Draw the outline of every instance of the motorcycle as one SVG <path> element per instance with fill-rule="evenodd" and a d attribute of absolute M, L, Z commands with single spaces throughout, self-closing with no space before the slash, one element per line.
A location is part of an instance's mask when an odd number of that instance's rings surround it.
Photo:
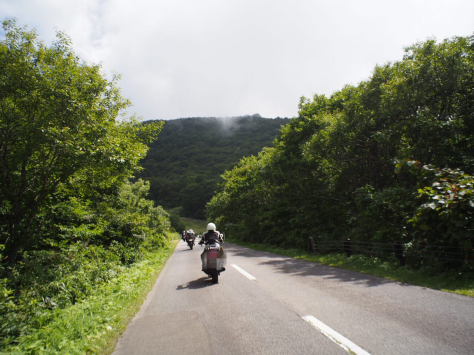
<path fill-rule="evenodd" d="M 219 243 L 214 243 L 212 244 L 206 244 L 203 252 L 201 256 L 202 262 L 202 271 L 212 278 L 212 283 L 218 283 L 218 278 L 221 272 L 225 271 L 226 259 L 227 259 L 226 254 L 224 250 Z M 202 247 L 203 242 L 200 242 Z"/>
<path fill-rule="evenodd" d="M 186 239 L 187 243 L 191 250 L 193 250 L 193 247 L 195 243 L 195 239 L 194 235 L 190 234 L 192 235 L 188 235 Z"/>

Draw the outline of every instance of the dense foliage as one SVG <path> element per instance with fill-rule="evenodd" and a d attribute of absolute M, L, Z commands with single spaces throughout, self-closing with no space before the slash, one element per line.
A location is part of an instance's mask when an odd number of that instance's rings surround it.
<path fill-rule="evenodd" d="M 300 102 L 298 116 L 282 129 L 274 148 L 265 149 L 256 156 L 245 158 L 232 170 L 223 174 L 225 182 L 207 206 L 208 216 L 234 237 L 246 241 L 286 245 L 305 246 L 310 235 L 318 240 L 350 238 L 357 241 L 386 242 L 401 241 L 408 247 L 425 243 L 463 247 L 467 258 L 472 251 L 473 241 L 474 107 L 474 37 L 454 38 L 439 43 L 431 40 L 408 47 L 402 61 L 375 67 L 371 78 L 355 86 L 346 86 L 331 96 L 317 95 L 311 100 L 303 97 Z"/>
<path fill-rule="evenodd" d="M 197 218 L 204 218 L 205 205 L 212 197 L 220 180 L 220 176 L 225 170 L 230 169 L 243 157 L 257 154 L 263 147 L 271 146 L 282 125 L 288 123 L 289 119 L 283 118 L 265 119 L 257 114 L 250 116 L 219 118 L 189 118 L 166 121 L 159 140 L 150 144 L 150 150 L 141 164 L 145 169 L 139 176 L 151 183 L 150 197 L 171 213 L 174 209 L 181 208 L 176 212 L 182 216 Z"/>
<path fill-rule="evenodd" d="M 84 63 L 75 55 L 68 37 L 58 32 L 56 43 L 48 47 L 41 42 L 34 31 L 18 27 L 15 21 L 4 21 L 4 38 L 0 43 L 0 277 L 0 348 L 50 321 L 57 310 L 81 301 L 102 284 L 106 284 L 127 266 L 140 259 L 145 252 L 161 247 L 167 242 L 164 234 L 169 228 L 168 213 L 148 199 L 149 183 L 139 179 L 132 183 L 130 179 L 139 171 L 138 161 L 145 156 L 149 144 L 156 138 L 163 124 L 158 122 L 142 126 L 134 117 L 123 117 L 122 112 L 131 104 L 121 96 L 116 77 L 110 81 L 102 74 L 100 66 Z"/>

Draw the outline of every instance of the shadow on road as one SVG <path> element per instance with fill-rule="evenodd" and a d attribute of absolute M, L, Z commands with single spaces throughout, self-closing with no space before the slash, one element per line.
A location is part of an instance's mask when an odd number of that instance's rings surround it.
<path fill-rule="evenodd" d="M 246 257 L 263 258 L 259 265 L 264 265 L 271 266 L 277 272 L 296 276 L 319 277 L 329 280 L 348 282 L 364 285 L 368 287 L 374 287 L 390 283 L 396 283 L 403 286 L 410 286 L 410 285 L 358 272 L 341 269 L 321 264 L 280 255 L 251 249 L 235 245 L 227 244 L 225 247 L 227 251 L 236 256 Z"/>
<path fill-rule="evenodd" d="M 177 247 L 177 250 L 182 251 L 192 251 L 201 249 L 203 249 L 198 246 L 199 245 L 194 245 L 193 249 L 189 249 L 191 248 L 186 244 L 182 245 L 178 245 L 179 249 Z M 182 248 L 179 247 L 183 246 L 182 247 Z"/>
<path fill-rule="evenodd" d="M 217 285 L 212 283 L 212 279 L 209 277 L 202 277 L 200 278 L 181 285 L 178 285 L 177 290 L 194 289 L 199 289 L 215 285 Z"/>

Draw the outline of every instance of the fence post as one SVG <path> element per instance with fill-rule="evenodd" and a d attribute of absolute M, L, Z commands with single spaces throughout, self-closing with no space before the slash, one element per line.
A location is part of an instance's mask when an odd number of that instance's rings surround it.
<path fill-rule="evenodd" d="M 308 250 L 314 254 L 315 254 L 316 250 L 315 243 L 313 237 L 309 237 L 308 244 Z"/>
<path fill-rule="evenodd" d="M 394 250 L 395 256 L 399 261 L 401 266 L 403 266 L 405 265 L 405 261 L 403 253 L 403 247 L 401 243 L 397 242 L 395 242 L 394 245 Z"/>
<path fill-rule="evenodd" d="M 351 239 L 348 238 L 348 239 L 344 241 L 344 252 L 346 253 L 347 257 L 350 257 L 351 255 Z"/>

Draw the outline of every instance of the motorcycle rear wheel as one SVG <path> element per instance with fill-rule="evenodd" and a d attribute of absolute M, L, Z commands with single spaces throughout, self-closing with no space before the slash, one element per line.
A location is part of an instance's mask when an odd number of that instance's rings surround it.
<path fill-rule="evenodd" d="M 212 279 L 212 283 L 218 283 L 218 271 L 216 270 L 212 270 L 210 271 Z"/>

